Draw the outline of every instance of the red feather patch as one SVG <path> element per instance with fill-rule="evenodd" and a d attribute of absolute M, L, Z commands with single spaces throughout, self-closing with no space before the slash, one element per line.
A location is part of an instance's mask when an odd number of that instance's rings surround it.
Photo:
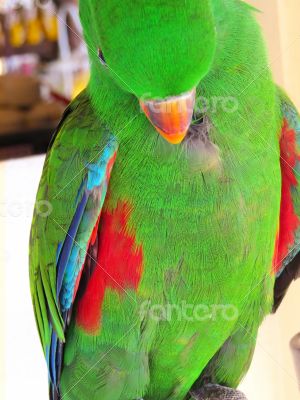
<path fill-rule="evenodd" d="M 119 203 L 117 207 L 111 212 L 107 211 L 103 211 L 100 222 L 97 265 L 87 285 L 86 291 L 78 304 L 76 321 L 78 325 L 87 332 L 92 334 L 100 330 L 102 306 L 107 288 L 115 291 L 121 295 L 126 295 L 125 290 L 130 289 L 137 290 L 142 275 L 143 255 L 142 247 L 136 245 L 135 236 L 135 232 L 128 232 L 128 222 L 131 212 L 129 205 L 126 203 Z"/>
<path fill-rule="evenodd" d="M 276 273 L 280 270 L 282 262 L 288 254 L 294 243 L 294 234 L 300 224 L 299 218 L 295 212 L 292 195 L 292 188 L 298 185 L 294 170 L 296 163 L 300 158 L 296 151 L 296 132 L 290 128 L 286 119 L 285 118 L 280 139 L 280 149 L 281 157 L 280 161 L 281 165 L 282 183 L 280 217 L 280 225 L 273 266 L 273 272 Z"/>

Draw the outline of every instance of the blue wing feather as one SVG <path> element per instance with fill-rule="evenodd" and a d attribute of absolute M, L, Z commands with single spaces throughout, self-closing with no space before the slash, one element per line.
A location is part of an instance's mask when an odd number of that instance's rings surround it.
<path fill-rule="evenodd" d="M 76 283 L 79 274 L 84 264 L 88 244 L 105 199 L 110 175 L 110 169 L 115 159 L 118 146 L 116 139 L 112 135 L 99 158 L 97 162 L 86 164 L 86 176 L 78 190 L 78 194 L 76 200 L 78 204 L 67 234 L 63 243 L 59 243 L 57 249 L 57 278 L 56 282 L 57 292 L 57 299 L 63 318 L 66 324 L 67 317 L 72 307 L 75 295 Z M 50 323 L 51 337 L 51 341 L 46 350 L 46 358 L 48 366 L 50 383 L 58 390 L 58 383 L 59 379 L 63 353 L 63 347 Z"/>
<path fill-rule="evenodd" d="M 76 235 L 81 220 L 88 200 L 88 194 L 89 193 L 85 192 L 78 206 L 65 240 L 62 248 L 57 266 L 57 297 L 58 299 L 61 290 L 64 276 L 66 269 L 67 264 L 70 257 L 74 239 Z"/>

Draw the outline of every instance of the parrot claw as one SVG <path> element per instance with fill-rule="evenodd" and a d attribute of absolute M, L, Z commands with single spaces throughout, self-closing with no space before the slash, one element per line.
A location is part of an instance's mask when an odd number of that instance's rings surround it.
<path fill-rule="evenodd" d="M 196 391 L 191 391 L 192 399 L 199 400 L 247 400 L 246 396 L 241 392 L 237 390 L 222 386 L 213 384 L 208 384 Z"/>

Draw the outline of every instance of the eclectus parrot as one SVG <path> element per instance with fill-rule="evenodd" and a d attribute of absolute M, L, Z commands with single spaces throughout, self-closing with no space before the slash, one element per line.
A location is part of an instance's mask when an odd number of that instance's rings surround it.
<path fill-rule="evenodd" d="M 272 79 L 260 30 L 255 20 L 255 10 L 241 0 L 81 0 L 80 12 L 91 65 L 91 77 L 88 86 L 68 107 L 49 147 L 38 193 L 30 240 L 30 269 L 31 289 L 36 320 L 49 371 L 50 399 L 81 400 L 129 400 L 240 399 L 245 398 L 236 388 L 250 365 L 258 329 L 264 317 L 279 305 L 289 285 L 299 272 L 298 254 L 300 247 L 300 119 L 293 105 Z"/>

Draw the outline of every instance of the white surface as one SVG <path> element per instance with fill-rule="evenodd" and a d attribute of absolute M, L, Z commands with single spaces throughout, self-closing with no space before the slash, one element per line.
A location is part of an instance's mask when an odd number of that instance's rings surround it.
<path fill-rule="evenodd" d="M 6 381 L 5 400 L 15 400 L 19 398 L 34 400 L 47 400 L 48 393 L 46 368 L 40 346 L 33 315 L 29 289 L 28 264 L 28 238 L 35 195 L 42 167 L 43 157 L 32 158 L 6 162 L 0 166 L 5 177 L 4 200 L 1 204 L 1 222 L 4 226 L 5 248 L 4 258 L 5 280 L 5 312 L 4 317 L 6 342 L 5 361 Z M 299 398 L 296 379 L 288 345 L 289 340 L 300 328 L 299 300 L 300 284 L 296 284 L 292 289 L 279 314 L 268 318 L 261 330 L 255 357 L 251 370 L 242 386 L 243 390 L 247 393 L 249 400 L 295 400 Z"/>
<path fill-rule="evenodd" d="M 1 223 L 4 223 L 5 251 L 5 295 L 6 299 L 5 304 L 5 367 L 6 376 L 5 395 L 5 400 L 16 400 L 20 398 L 25 399 L 38 400 L 47 399 L 47 374 L 33 315 L 29 286 L 28 261 L 28 249 L 29 233 L 35 196 L 43 163 L 43 156 L 29 159 L 23 159 L 15 161 L 9 161 L 4 164 L 4 180 L 5 184 L 4 197 L 1 206 Z"/>

